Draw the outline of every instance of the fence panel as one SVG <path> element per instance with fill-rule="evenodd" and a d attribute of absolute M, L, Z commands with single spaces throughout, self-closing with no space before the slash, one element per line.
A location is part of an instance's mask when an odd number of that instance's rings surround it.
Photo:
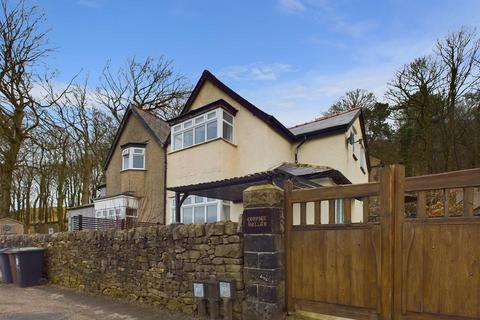
<path fill-rule="evenodd" d="M 288 183 L 285 188 L 286 220 L 287 303 L 288 311 L 302 310 L 357 319 L 480 319 L 480 313 L 480 221 L 480 169 L 466 170 L 433 175 L 405 178 L 403 167 L 398 165 L 385 168 L 378 183 L 373 183 L 319 188 L 303 190 L 292 190 L 293 185 Z"/>

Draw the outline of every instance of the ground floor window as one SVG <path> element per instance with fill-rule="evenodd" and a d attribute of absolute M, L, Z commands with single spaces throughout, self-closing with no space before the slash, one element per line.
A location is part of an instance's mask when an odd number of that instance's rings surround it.
<path fill-rule="evenodd" d="M 181 223 L 187 224 L 194 223 L 205 223 L 230 220 L 230 202 L 221 200 L 197 196 L 188 196 L 182 204 L 181 213 Z M 175 213 L 175 199 L 172 199 L 171 208 L 172 222 L 176 222 Z"/>
<path fill-rule="evenodd" d="M 95 213 L 95 217 L 98 218 L 105 219 L 120 220 L 125 218 L 125 215 L 129 216 L 131 215 L 136 216 L 136 209 L 124 208 L 107 208 L 109 209 L 96 210 Z M 132 209 L 134 212 L 134 214 L 131 213 Z"/>

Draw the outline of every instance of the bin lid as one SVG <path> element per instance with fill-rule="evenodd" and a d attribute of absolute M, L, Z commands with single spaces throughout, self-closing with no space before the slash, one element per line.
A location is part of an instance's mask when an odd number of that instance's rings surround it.
<path fill-rule="evenodd" d="M 31 252 L 32 251 L 42 251 L 46 250 L 44 248 L 32 247 L 24 247 L 26 248 L 21 248 L 9 249 L 8 252 L 11 253 Z"/>

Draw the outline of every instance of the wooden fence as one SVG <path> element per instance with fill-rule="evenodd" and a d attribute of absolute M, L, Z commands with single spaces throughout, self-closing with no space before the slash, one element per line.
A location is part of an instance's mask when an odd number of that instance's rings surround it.
<path fill-rule="evenodd" d="M 405 178 L 403 166 L 386 167 L 381 174 L 381 182 L 300 190 L 292 190 L 292 185 L 288 183 L 285 189 L 286 213 L 287 304 L 289 311 L 302 310 L 360 319 L 480 319 L 480 223 L 478 197 L 478 188 L 480 184 L 480 169 L 467 170 L 434 175 Z M 343 202 L 343 206 L 336 205 L 340 198 Z M 342 212 L 339 220 L 339 208 Z"/>

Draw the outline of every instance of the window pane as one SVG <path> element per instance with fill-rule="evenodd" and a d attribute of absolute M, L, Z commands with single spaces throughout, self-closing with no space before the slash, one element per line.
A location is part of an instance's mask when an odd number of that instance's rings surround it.
<path fill-rule="evenodd" d="M 192 196 L 189 196 L 184 200 L 183 205 L 191 204 L 192 202 Z"/>
<path fill-rule="evenodd" d="M 123 165 L 122 167 L 124 170 L 129 168 L 129 155 L 127 154 L 125 155 L 123 155 Z"/>
<path fill-rule="evenodd" d="M 217 137 L 217 122 L 215 121 L 207 124 L 207 140 L 213 139 Z"/>
<path fill-rule="evenodd" d="M 207 119 L 211 119 L 215 118 L 216 114 L 216 111 L 214 111 L 212 112 L 207 114 Z"/>
<path fill-rule="evenodd" d="M 182 134 L 180 133 L 181 134 L 176 134 L 174 137 L 174 144 L 173 148 L 174 150 L 178 150 L 178 149 L 182 148 Z"/>
<path fill-rule="evenodd" d="M 230 219 L 230 207 L 231 206 L 223 204 L 223 220 L 225 221 L 229 221 Z"/>
<path fill-rule="evenodd" d="M 217 199 L 211 198 L 207 198 L 207 202 L 213 202 L 217 201 Z"/>
<path fill-rule="evenodd" d="M 184 142 L 183 147 L 188 147 L 192 145 L 193 145 L 193 129 L 191 129 L 184 132 Z"/>
<path fill-rule="evenodd" d="M 144 149 L 142 149 L 136 148 L 135 150 L 134 148 L 134 153 L 139 154 L 143 154 L 144 153 Z"/>
<path fill-rule="evenodd" d="M 232 142 L 233 138 L 233 127 L 230 125 L 224 122 L 223 123 L 223 138 L 228 141 Z"/>
<path fill-rule="evenodd" d="M 181 128 L 181 125 L 178 125 L 174 127 L 174 132 L 178 132 Z"/>
<path fill-rule="evenodd" d="M 195 196 L 195 203 L 202 203 L 204 202 L 204 198 L 199 196 Z"/>
<path fill-rule="evenodd" d="M 195 119 L 195 124 L 198 124 L 203 122 L 204 120 L 204 116 L 202 116 Z"/>
<path fill-rule="evenodd" d="M 139 169 L 143 169 L 144 167 L 144 155 L 140 155 L 134 154 L 133 157 L 133 168 Z"/>
<path fill-rule="evenodd" d="M 185 122 L 184 124 L 184 128 L 188 128 L 192 126 L 193 123 L 191 119 L 190 121 Z"/>
<path fill-rule="evenodd" d="M 110 209 L 109 212 L 109 216 L 113 217 L 114 215 L 115 217 L 115 210 L 114 209 Z"/>
<path fill-rule="evenodd" d="M 217 221 L 217 206 L 216 204 L 214 205 L 208 205 L 207 208 L 207 222 L 213 222 Z"/>
<path fill-rule="evenodd" d="M 195 130 L 195 144 L 201 143 L 205 141 L 205 125 L 201 125 L 203 126 L 196 127 Z"/>
<path fill-rule="evenodd" d="M 199 206 L 194 208 L 194 223 L 204 223 L 205 221 L 205 207 L 203 206 Z"/>
<path fill-rule="evenodd" d="M 183 223 L 186 224 L 192 223 L 192 208 L 183 208 Z"/>
<path fill-rule="evenodd" d="M 233 117 L 224 111 L 223 112 L 223 119 L 228 122 L 228 123 L 233 124 Z"/>

